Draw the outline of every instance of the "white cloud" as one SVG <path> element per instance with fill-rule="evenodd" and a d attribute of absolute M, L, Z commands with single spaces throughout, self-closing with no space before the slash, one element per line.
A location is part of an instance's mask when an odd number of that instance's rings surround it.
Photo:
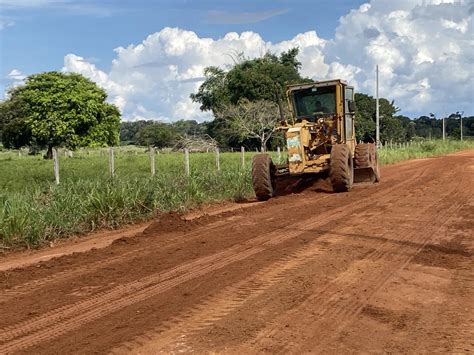
<path fill-rule="evenodd" d="M 8 79 L 17 81 L 21 81 L 25 79 L 26 77 L 27 76 L 23 75 L 21 71 L 17 69 L 12 69 L 8 75 L 7 74 Z"/>
<path fill-rule="evenodd" d="M 4 91 L 4 96 L 5 100 L 8 96 L 8 90 L 9 89 L 17 87 L 23 84 L 27 76 L 23 74 L 20 70 L 16 69 L 12 69 L 9 73 L 5 78 L 7 83 L 8 83 L 8 89 Z"/>
<path fill-rule="evenodd" d="M 0 31 L 6 29 L 8 27 L 14 26 L 15 22 L 12 20 L 8 18 L 4 17 L 0 17 Z"/>
<path fill-rule="evenodd" d="M 147 37 L 141 44 L 116 48 L 117 57 L 113 60 L 111 70 L 106 73 L 77 55 L 70 54 L 65 57 L 64 70 L 82 73 L 106 88 L 112 101 L 118 105 L 124 114 L 124 119 L 132 120 L 141 118 L 166 120 L 189 119 L 205 120 L 211 118 L 209 114 L 200 112 L 199 105 L 190 101 L 189 94 L 196 91 L 202 81 L 205 66 L 215 65 L 225 68 L 232 64 L 236 53 L 242 52 L 249 58 L 260 56 L 269 50 L 278 53 L 296 46 L 300 48 L 299 60 L 302 64 L 302 74 L 318 80 L 328 78 L 343 78 L 354 84 L 361 91 L 372 95 L 374 91 L 374 69 L 377 63 L 381 67 L 381 94 L 392 100 L 406 112 L 418 114 L 443 110 L 462 110 L 472 112 L 474 85 L 474 49 L 472 12 L 466 2 L 440 0 L 426 0 L 424 4 L 416 0 L 373 0 L 368 4 L 364 4 L 341 19 L 334 38 L 329 40 L 320 39 L 314 31 L 299 34 L 288 40 L 276 43 L 267 42 L 255 32 L 229 33 L 220 39 L 202 38 L 195 33 L 176 28 L 166 28 Z"/>
<path fill-rule="evenodd" d="M 428 112 L 450 110 L 464 110 L 472 113 L 474 97 L 474 55 L 473 18 L 467 2 L 463 1 L 437 0 L 427 0 L 423 2 L 412 0 L 373 0 L 370 6 L 363 6 L 342 18 L 334 39 L 327 44 L 326 60 L 333 60 L 339 56 L 341 64 L 358 66 L 361 70 L 355 77 L 360 90 L 370 93 L 374 93 L 373 69 L 377 63 L 381 68 L 381 94 L 396 101 L 405 111 L 419 114 Z M 368 36 L 367 29 L 373 29 Z"/>
<path fill-rule="evenodd" d="M 249 57 L 259 57 L 268 50 L 279 52 L 300 44 L 305 57 L 303 61 L 314 66 L 323 63 L 322 48 L 325 42 L 318 38 L 315 32 L 310 32 L 296 36 L 293 40 L 274 44 L 264 41 L 261 36 L 253 32 L 229 33 L 220 39 L 200 38 L 194 32 L 173 28 L 166 28 L 149 36 L 141 44 L 116 48 L 117 58 L 113 60 L 112 67 L 108 74 L 78 56 L 70 54 L 65 57 L 64 70 L 81 73 L 95 81 L 109 92 L 112 101 L 118 104 L 124 115 L 124 119 L 133 120 L 144 118 L 166 120 L 191 119 L 204 120 L 211 118 L 210 114 L 201 112 L 198 104 L 191 102 L 189 95 L 197 90 L 203 79 L 203 71 L 206 66 L 213 65 L 225 67 L 233 63 L 233 54 L 242 52 Z M 323 69 L 322 76 L 326 73 L 327 69 Z"/>

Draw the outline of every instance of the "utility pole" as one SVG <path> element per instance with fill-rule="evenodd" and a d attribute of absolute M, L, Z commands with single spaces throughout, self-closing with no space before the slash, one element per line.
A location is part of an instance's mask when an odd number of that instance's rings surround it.
<path fill-rule="evenodd" d="M 464 113 L 464 111 L 460 112 L 462 113 L 457 112 L 460 118 L 460 136 L 462 142 L 463 140 L 463 130 L 462 117 Z"/>
<path fill-rule="evenodd" d="M 447 114 L 444 108 L 444 107 L 443 105 L 444 116 L 443 114 L 442 123 L 442 128 L 443 142 L 445 141 L 446 133 L 445 119 L 447 118 Z"/>
<path fill-rule="evenodd" d="M 442 127 L 443 141 L 445 141 L 445 115 L 443 115 L 442 122 Z"/>
<path fill-rule="evenodd" d="M 380 146 L 380 126 L 379 107 L 379 67 L 377 63 L 376 68 L 376 147 L 379 148 Z"/>

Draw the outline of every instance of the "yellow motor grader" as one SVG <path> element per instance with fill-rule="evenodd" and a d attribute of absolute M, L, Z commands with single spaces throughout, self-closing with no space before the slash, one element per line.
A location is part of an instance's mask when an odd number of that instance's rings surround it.
<path fill-rule="evenodd" d="M 287 95 L 288 103 L 291 114 L 291 122 L 284 122 L 279 129 L 285 132 L 288 154 L 287 163 L 282 165 L 274 165 L 269 154 L 258 154 L 253 158 L 252 167 L 253 187 L 258 200 L 269 200 L 275 193 L 276 179 L 280 176 L 287 175 L 296 176 L 306 174 L 318 174 L 327 172 L 334 191 L 341 192 L 350 190 L 354 183 L 367 182 L 378 182 L 380 178 L 377 150 L 374 143 L 357 144 L 355 137 L 354 118 L 355 114 L 354 95 L 354 88 L 350 86 L 344 80 L 328 80 L 287 86 Z"/>

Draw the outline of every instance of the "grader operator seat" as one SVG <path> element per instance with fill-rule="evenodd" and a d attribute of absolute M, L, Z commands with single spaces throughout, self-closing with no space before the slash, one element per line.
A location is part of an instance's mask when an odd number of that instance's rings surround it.
<path fill-rule="evenodd" d="M 315 104 L 314 114 L 317 115 L 321 113 L 325 113 L 323 114 L 329 113 L 329 111 L 324 105 L 323 107 L 321 103 L 318 99 Z"/>

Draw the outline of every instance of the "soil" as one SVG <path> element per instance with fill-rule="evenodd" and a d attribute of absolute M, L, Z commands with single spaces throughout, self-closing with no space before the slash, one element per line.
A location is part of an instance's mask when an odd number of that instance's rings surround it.
<path fill-rule="evenodd" d="M 381 171 L 382 183 L 356 186 L 348 193 L 331 193 L 326 181 L 308 184 L 292 193 L 286 192 L 269 201 L 206 207 L 187 216 L 162 214 L 149 224 L 66 242 L 39 252 L 12 253 L 0 261 L 0 353 L 190 353 L 381 353 L 461 353 L 474 351 L 473 263 L 474 235 L 474 149 L 447 156 L 406 162 L 384 167 Z"/>

